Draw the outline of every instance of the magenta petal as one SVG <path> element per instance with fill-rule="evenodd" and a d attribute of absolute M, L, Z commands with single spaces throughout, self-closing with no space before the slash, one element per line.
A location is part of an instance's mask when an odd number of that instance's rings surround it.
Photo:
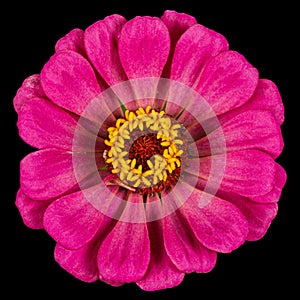
<path fill-rule="evenodd" d="M 227 152 L 237 151 L 249 149 L 258 149 L 268 153 L 275 158 L 282 152 L 283 142 L 280 128 L 272 114 L 266 111 L 254 110 L 249 110 L 241 113 L 223 123 L 221 127 L 215 130 L 204 138 L 197 141 L 196 143 L 198 150 L 200 156 L 207 156 L 212 154 L 210 153 L 217 154 Z M 225 138 L 226 148 L 218 144 L 219 141 L 223 141 Z M 211 144 L 213 144 L 213 149 L 211 149 Z"/>
<path fill-rule="evenodd" d="M 99 250 L 98 263 L 100 273 L 105 279 L 114 281 L 115 282 L 134 282 L 141 279 L 144 275 L 148 266 L 150 258 L 150 244 L 146 222 L 142 223 L 123 222 L 119 221 L 103 242 Z M 129 201 L 136 203 L 142 203 L 142 196 L 135 194 L 130 194 L 130 198 Z M 133 214 L 127 204 L 122 214 Z"/>
<path fill-rule="evenodd" d="M 71 150 L 75 131 L 77 124 L 77 120 L 71 115 L 64 110 L 47 100 L 43 99 L 35 98 L 24 104 L 22 110 L 19 115 L 18 122 L 19 133 L 23 140 L 32 146 L 40 149 L 43 148 L 49 148 L 53 147 L 62 149 Z"/>
<path fill-rule="evenodd" d="M 55 46 L 55 51 L 57 52 L 61 51 L 70 50 L 78 53 L 85 57 L 86 53 L 85 55 L 84 42 L 84 31 L 80 29 L 76 28 L 70 31 L 70 32 L 60 39 L 57 42 Z"/>
<path fill-rule="evenodd" d="M 101 91 L 101 89 L 97 81 L 96 76 L 90 64 L 84 57 L 77 53 L 72 51 L 63 51 L 55 54 L 51 58 L 45 65 L 41 73 L 41 83 L 46 94 L 52 101 L 58 105 L 79 115 L 83 112 L 86 107 Z"/>
<path fill-rule="evenodd" d="M 208 181 L 208 185 L 213 187 L 222 189 L 226 191 L 230 191 L 249 197 L 263 195 L 271 191 L 273 187 L 276 170 L 276 166 L 273 158 L 268 155 L 267 154 L 257 150 L 246 150 L 244 151 L 231 152 L 223 155 L 215 155 L 210 157 L 200 158 L 200 177 Z M 212 160 L 215 166 L 212 170 L 211 168 Z M 224 163 L 226 159 L 226 164 L 224 170 Z M 222 180 L 220 186 L 216 186 Z M 223 174 L 223 180 L 221 177 Z"/>
<path fill-rule="evenodd" d="M 199 24 L 198 24 L 191 27 L 184 32 L 178 41 L 175 50 L 173 58 L 170 78 L 192 87 L 197 85 L 204 66 L 211 58 L 219 53 L 228 49 L 228 44 L 226 40 L 222 35 Z"/>
<path fill-rule="evenodd" d="M 123 26 L 126 22 L 126 19 L 119 15 L 115 14 L 105 18 L 105 19 L 97 22 L 92 25 L 86 29 L 85 34 L 85 47 L 89 58 L 97 70 L 106 81 L 108 84 L 113 85 L 121 81 L 124 81 L 128 79 L 125 73 L 121 64 L 118 52 L 118 42 L 120 35 L 121 30 Z"/>
<path fill-rule="evenodd" d="M 256 202 L 266 203 L 271 202 L 278 202 L 280 198 L 282 191 L 287 179 L 287 176 L 285 170 L 280 165 L 276 163 L 276 171 L 273 189 L 268 193 L 264 195 L 253 197 L 250 199 Z"/>
<path fill-rule="evenodd" d="M 42 88 L 40 81 L 40 76 L 39 74 L 35 74 L 25 79 L 22 85 L 18 90 L 13 100 L 14 107 L 17 113 L 20 113 L 21 109 L 24 104 L 25 103 L 33 98 L 38 97 L 45 97 L 45 94 Z"/>
<path fill-rule="evenodd" d="M 280 126 L 284 120 L 284 108 L 280 94 L 277 87 L 272 81 L 264 79 L 259 79 L 258 85 L 252 98 L 248 101 L 243 109 L 253 109 L 268 110 L 273 114 L 277 121 Z"/>
<path fill-rule="evenodd" d="M 26 195 L 33 199 L 50 199 L 61 195 L 74 187 L 78 183 L 73 172 L 72 157 L 72 153 L 60 150 L 48 149 L 31 153 L 22 160 L 20 166 L 20 180 L 22 189 Z"/>
<path fill-rule="evenodd" d="M 44 226 L 46 230 L 53 238 L 55 240 L 64 247 L 68 249 L 77 249 L 83 246 L 93 238 L 97 232 L 103 219 L 103 215 L 85 198 L 85 194 L 80 191 L 61 198 L 53 202 L 47 209 L 44 218 Z"/>
<path fill-rule="evenodd" d="M 41 229 L 44 227 L 43 224 L 43 219 L 45 211 L 50 204 L 53 200 L 38 201 L 34 200 L 31 199 L 24 194 L 21 189 L 17 192 L 16 203 L 16 205 L 19 211 L 25 225 L 33 229 Z"/>
<path fill-rule="evenodd" d="M 94 237 L 88 242 L 83 246 L 78 249 L 72 249 L 72 250 L 64 248 L 62 245 L 58 244 L 56 246 L 54 255 L 57 262 L 67 271 L 77 278 L 86 282 L 92 282 L 98 279 L 115 286 L 119 286 L 123 284 L 123 283 L 112 282 L 105 279 L 103 277 L 99 272 L 97 262 L 97 258 L 100 246 L 104 239 L 116 222 L 116 220 L 103 216 L 98 231 Z"/>
<path fill-rule="evenodd" d="M 185 273 L 198 272 L 209 272 L 215 266 L 217 257 L 216 252 L 210 250 L 203 246 L 196 238 L 187 221 L 181 213 L 177 212 L 164 218 L 164 243 L 169 257 L 179 270 Z"/>
<path fill-rule="evenodd" d="M 178 270 L 172 262 L 167 254 L 164 246 L 163 235 L 163 225 L 161 221 L 157 221 L 155 222 L 148 223 L 148 227 L 150 238 L 151 250 L 151 254 L 150 263 L 147 271 L 143 279 L 137 282 L 137 285 L 144 290 L 148 291 L 152 291 L 164 289 L 173 287 L 179 285 L 182 281 L 184 277 L 184 273 Z"/>
<path fill-rule="evenodd" d="M 195 189 L 189 198 L 180 209 L 187 218 L 190 225 L 198 239 L 204 246 L 214 251 L 226 253 L 235 250 L 244 242 L 248 232 L 248 223 L 245 217 L 237 207 L 226 201 L 211 195 L 207 195 L 206 199 L 210 199 L 203 206 L 201 203 L 206 195 L 199 190 Z"/>
<path fill-rule="evenodd" d="M 161 18 L 161 19 L 167 27 L 169 31 L 171 42 L 169 57 L 162 75 L 163 78 L 168 78 L 170 77 L 171 65 L 173 57 L 176 44 L 182 34 L 190 27 L 196 24 L 197 24 L 197 22 L 195 18 L 191 16 L 184 13 L 179 13 L 175 11 L 167 10 L 166 10 Z"/>
<path fill-rule="evenodd" d="M 146 17 L 136 17 L 125 24 L 121 32 L 119 43 L 119 53 L 122 65 L 129 79 L 144 77 L 159 77 L 161 74 L 167 60 L 169 54 L 170 44 L 170 39 L 168 30 L 162 21 L 158 18 L 145 16 Z"/>
<path fill-rule="evenodd" d="M 226 112 L 243 104 L 252 96 L 256 88 L 258 81 L 258 73 L 256 69 L 249 64 L 243 56 L 236 52 L 232 51 L 228 51 L 221 53 L 210 61 L 204 69 L 196 89 L 212 107 L 217 115 Z"/>
<path fill-rule="evenodd" d="M 79 249 L 75 250 L 70 250 L 65 248 L 58 243 L 55 248 L 54 255 L 55 259 L 61 267 L 74 276 L 79 279 L 86 282 L 92 282 L 97 280 L 98 278 L 97 260 L 96 259 L 99 245 L 95 247 L 96 242 L 92 241 L 87 244 Z"/>
<path fill-rule="evenodd" d="M 250 241 L 254 241 L 259 239 L 263 237 L 267 231 L 272 221 L 277 214 L 278 208 L 277 203 L 256 203 L 244 197 L 237 195 L 232 195 L 228 196 L 228 201 L 229 201 L 239 208 L 246 218 L 248 222 L 249 226 L 249 231 L 246 240 Z"/>
<path fill-rule="evenodd" d="M 113 281 L 109 280 L 105 278 L 100 274 L 99 279 L 104 282 L 114 287 L 118 287 L 123 285 L 124 283 Z"/>
<path fill-rule="evenodd" d="M 32 146 L 40 149 L 47 148 L 55 148 L 73 151 L 78 151 L 95 152 L 95 146 L 98 151 L 103 150 L 104 146 L 103 139 L 97 137 L 81 126 L 78 122 L 78 117 L 77 117 L 48 100 L 39 98 L 34 98 L 24 104 L 21 112 L 18 117 L 18 123 L 19 133 L 23 140 Z"/>

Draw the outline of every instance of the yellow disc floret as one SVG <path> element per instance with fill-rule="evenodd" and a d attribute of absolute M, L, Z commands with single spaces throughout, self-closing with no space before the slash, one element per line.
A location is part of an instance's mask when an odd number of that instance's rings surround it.
<path fill-rule="evenodd" d="M 154 186 L 161 181 L 167 181 L 169 175 L 177 168 L 181 166 L 180 157 L 184 151 L 180 147 L 184 142 L 178 138 L 178 131 L 182 128 L 180 124 L 174 122 L 170 117 L 166 116 L 164 111 L 158 112 L 153 109 L 148 105 L 145 109 L 141 107 L 134 112 L 126 110 L 124 114 L 124 118 L 118 118 L 114 126 L 107 128 L 108 134 L 108 138 L 104 142 L 110 148 L 106 153 L 106 163 L 112 164 L 112 173 L 118 174 L 120 180 L 132 187 L 139 188 Z M 155 134 L 155 140 L 162 153 L 153 153 L 145 162 L 145 164 L 141 163 L 140 156 L 135 157 L 135 153 L 130 153 L 133 142 L 146 135 L 148 139 Z M 141 154 L 154 149 L 144 149 L 146 146 L 139 146 Z"/>

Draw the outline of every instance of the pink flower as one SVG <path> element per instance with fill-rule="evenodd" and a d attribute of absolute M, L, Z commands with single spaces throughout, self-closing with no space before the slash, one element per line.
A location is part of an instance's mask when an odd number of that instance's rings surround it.
<path fill-rule="evenodd" d="M 284 119 L 284 108 L 276 85 L 269 80 L 259 78 L 258 72 L 241 54 L 229 49 L 227 40 L 220 34 L 201 25 L 191 16 L 167 10 L 161 18 L 143 16 L 127 21 L 120 15 L 111 15 L 84 30 L 74 29 L 56 43 L 55 52 L 39 74 L 28 77 L 13 99 L 18 118 L 19 134 L 24 141 L 38 150 L 25 157 L 20 164 L 20 189 L 17 194 L 16 204 L 26 226 L 36 229 L 45 229 L 57 243 L 54 254 L 57 262 L 66 270 L 81 281 L 92 282 L 98 279 L 115 286 L 134 281 L 141 289 L 149 291 L 173 287 L 181 283 L 186 273 L 196 272 L 203 273 L 211 271 L 216 263 L 217 253 L 230 253 L 246 241 L 254 241 L 263 237 L 277 213 L 277 204 L 286 180 L 285 170 L 274 160 L 282 153 L 283 143 L 280 127 Z"/>

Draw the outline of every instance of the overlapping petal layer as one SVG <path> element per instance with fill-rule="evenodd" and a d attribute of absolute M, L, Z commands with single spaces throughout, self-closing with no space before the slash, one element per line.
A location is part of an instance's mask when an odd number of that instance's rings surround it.
<path fill-rule="evenodd" d="M 277 213 L 277 204 L 286 181 L 286 171 L 274 160 L 282 153 L 283 141 L 280 127 L 284 120 L 284 110 L 280 94 L 275 84 L 269 80 L 259 78 L 258 71 L 240 54 L 229 49 L 228 41 L 220 34 L 197 23 L 194 17 L 173 11 L 166 11 L 161 18 L 145 16 L 138 16 L 128 21 L 122 16 L 115 14 L 93 24 L 84 30 L 76 28 L 65 35 L 55 44 L 55 52 L 39 74 L 28 77 L 17 92 L 13 103 L 18 116 L 19 133 L 24 141 L 39 150 L 26 156 L 20 164 L 21 187 L 17 194 L 16 205 L 25 224 L 34 229 L 44 228 L 56 242 L 55 259 L 67 271 L 80 280 L 90 282 L 99 279 L 114 286 L 135 281 L 140 288 L 149 291 L 174 287 L 182 282 L 185 273 L 197 272 L 202 273 L 209 272 L 215 266 L 218 252 L 227 253 L 235 250 L 246 241 L 255 241 L 264 236 Z M 110 86 L 112 95 L 135 97 L 125 108 L 144 109 L 150 104 L 157 110 L 164 109 L 167 116 L 173 117 L 187 130 L 183 133 L 194 139 L 194 143 L 184 142 L 186 137 L 178 136 L 177 145 L 183 144 L 183 155 L 175 160 L 182 170 L 179 183 L 171 184 L 171 194 L 167 191 L 140 194 L 115 174 L 105 158 L 122 152 L 121 147 L 113 154 L 108 149 L 111 139 L 105 141 L 108 131 L 126 122 L 121 106 L 111 111 L 112 103 L 95 101 Z M 140 78 L 152 78 L 150 97 L 140 97 L 146 87 L 138 83 Z M 127 90 L 118 84 L 130 80 Z M 161 217 L 152 220 L 151 215 L 161 212 Z M 159 78 L 170 78 L 167 84 Z M 174 201 L 167 202 L 170 194 Z M 152 203 L 157 210 L 151 211 Z M 166 154 L 171 155 L 177 147 Z M 92 106 L 92 114 L 87 113 Z M 143 126 L 137 122 L 135 127 Z M 185 93 L 188 88 L 192 93 Z"/>

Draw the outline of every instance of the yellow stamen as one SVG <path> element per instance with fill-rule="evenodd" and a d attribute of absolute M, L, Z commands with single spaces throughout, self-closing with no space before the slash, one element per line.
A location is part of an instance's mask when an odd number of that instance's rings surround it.
<path fill-rule="evenodd" d="M 143 183 L 147 186 L 151 186 L 151 183 L 147 178 L 143 177 L 142 178 Z"/>
<path fill-rule="evenodd" d="M 153 169 L 153 163 L 149 160 L 147 160 L 147 164 L 150 169 Z"/>
<path fill-rule="evenodd" d="M 111 141 L 105 140 L 104 139 L 104 143 L 108 146 L 112 146 L 112 145 Z"/>
<path fill-rule="evenodd" d="M 143 131 L 144 127 L 142 119 L 138 124 L 140 131 Z"/>
<path fill-rule="evenodd" d="M 116 128 L 114 127 L 110 127 L 106 130 L 109 132 L 112 132 L 116 130 Z"/>
<path fill-rule="evenodd" d="M 151 106 L 147 106 L 145 110 L 148 115 L 151 110 Z"/>
<path fill-rule="evenodd" d="M 159 143 L 163 146 L 169 146 L 170 144 L 170 142 L 169 141 L 166 141 Z"/>
<path fill-rule="evenodd" d="M 179 139 L 175 139 L 173 142 L 176 144 L 183 145 L 183 141 Z"/>
<path fill-rule="evenodd" d="M 155 131 L 156 131 L 160 128 L 158 128 L 158 124 L 156 121 L 151 127 L 150 125 L 150 129 L 151 129 Z"/>
<path fill-rule="evenodd" d="M 132 172 L 128 172 L 126 180 L 127 179 L 128 181 L 132 181 L 131 180 L 134 174 Z"/>
<path fill-rule="evenodd" d="M 174 153 L 176 154 L 178 150 L 177 149 L 175 144 L 171 144 L 171 147 Z"/>
<path fill-rule="evenodd" d="M 124 180 L 125 178 L 125 172 L 121 171 L 119 176 L 121 180 Z"/>
<path fill-rule="evenodd" d="M 182 155 L 183 154 L 183 150 L 179 150 L 176 154 L 177 157 Z"/>
<path fill-rule="evenodd" d="M 163 181 L 166 181 L 168 176 L 166 171 L 164 171 L 163 174 Z"/>
<path fill-rule="evenodd" d="M 167 181 L 169 172 L 170 175 L 176 168 L 181 166 L 180 156 L 184 150 L 178 150 L 177 145 L 183 145 L 183 141 L 177 138 L 178 130 L 182 127 L 178 124 L 173 124 L 170 118 L 166 116 L 164 111 L 158 112 L 151 108 L 151 105 L 144 108 L 138 108 L 135 112 L 126 110 L 124 114 L 124 118 L 117 119 L 114 127 L 108 127 L 108 139 L 104 140 L 105 145 L 111 148 L 106 150 L 105 161 L 113 166 L 112 173 L 119 174 L 120 182 L 124 180 L 134 183 L 132 188 L 134 192 L 133 187 L 138 187 L 141 183 L 145 186 L 149 186 L 157 184 L 160 180 Z M 160 140 L 160 145 L 168 148 L 164 150 L 163 155 L 155 154 L 151 160 L 147 160 L 147 166 L 150 168 L 143 173 L 143 165 L 137 166 L 136 158 L 128 159 L 128 151 L 125 151 L 125 140 L 131 140 L 131 133 L 135 130 L 144 131 L 145 127 L 157 132 L 157 140 Z M 126 186 L 125 181 L 123 186 Z"/>
<path fill-rule="evenodd" d="M 145 110 L 144 109 L 140 107 L 138 110 L 141 114 L 145 114 Z"/>
<path fill-rule="evenodd" d="M 156 175 L 153 179 L 153 185 L 156 185 L 158 182 L 158 178 Z"/>
<path fill-rule="evenodd" d="M 134 184 L 134 185 L 132 186 L 137 187 L 140 185 L 141 180 L 139 178 Z"/>
<path fill-rule="evenodd" d="M 133 120 L 136 116 L 134 112 L 130 112 L 129 115 L 128 119 L 129 121 Z"/>
<path fill-rule="evenodd" d="M 162 136 L 162 132 L 160 131 L 158 131 L 157 135 L 157 139 L 160 139 Z"/>
<path fill-rule="evenodd" d="M 163 174 L 161 172 L 158 176 L 160 181 L 161 180 L 163 179 Z"/>
<path fill-rule="evenodd" d="M 139 124 L 139 120 L 136 119 L 133 124 L 133 129 L 136 129 Z"/>
<path fill-rule="evenodd" d="M 152 175 L 153 171 L 151 170 L 147 170 L 149 171 L 145 171 L 142 175 L 146 177 L 150 175 Z"/>
<path fill-rule="evenodd" d="M 124 147 L 124 138 L 120 136 L 118 138 L 119 143 L 123 145 Z"/>
<path fill-rule="evenodd" d="M 168 169 L 169 173 L 173 173 L 171 172 L 173 171 L 170 165 L 167 165 L 167 171 Z"/>
<path fill-rule="evenodd" d="M 106 160 L 106 163 L 112 163 L 113 162 L 113 158 L 110 158 Z"/>
<path fill-rule="evenodd" d="M 118 129 L 121 125 L 122 124 L 126 122 L 126 120 L 122 119 L 118 119 L 116 122 L 116 126 Z"/>
<path fill-rule="evenodd" d="M 174 124 L 172 127 L 173 130 L 181 128 L 182 127 L 178 124 Z"/>
<path fill-rule="evenodd" d="M 134 158 L 131 162 L 131 166 L 130 164 L 131 169 L 134 169 L 136 164 L 136 159 Z"/>
<path fill-rule="evenodd" d="M 138 169 L 141 175 L 142 173 L 142 165 L 140 165 L 139 164 Z"/>
<path fill-rule="evenodd" d="M 172 170 L 175 170 L 176 168 L 176 166 L 174 162 L 173 161 L 170 165 Z"/>
<path fill-rule="evenodd" d="M 168 149 L 165 149 L 163 155 L 164 157 L 168 159 L 168 158 L 172 158 L 171 157 L 169 154 Z"/>
<path fill-rule="evenodd" d="M 168 161 L 168 163 L 177 162 L 175 161 L 179 159 L 176 158 L 169 158 Z"/>
<path fill-rule="evenodd" d="M 131 121 L 129 124 L 129 131 L 132 132 L 133 130 L 133 123 Z"/>

